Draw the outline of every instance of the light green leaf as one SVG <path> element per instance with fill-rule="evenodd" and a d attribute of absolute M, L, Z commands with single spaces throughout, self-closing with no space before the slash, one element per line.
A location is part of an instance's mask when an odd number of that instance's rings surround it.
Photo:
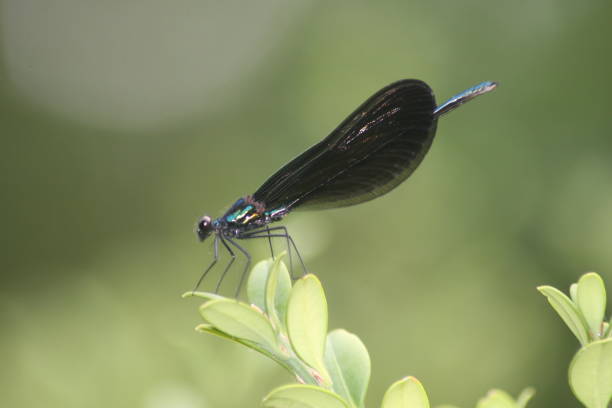
<path fill-rule="evenodd" d="M 577 299 L 577 295 L 578 285 L 577 283 L 574 283 L 570 285 L 570 287 L 569 291 L 571 300 L 575 303 L 576 303 Z"/>
<path fill-rule="evenodd" d="M 207 321 L 215 328 L 231 336 L 250 341 L 271 348 L 275 348 L 277 343 L 274 331 L 268 319 L 263 314 L 252 307 L 243 303 L 227 299 L 219 299 L 207 302 L 200 307 L 200 312 L 203 318 Z"/>
<path fill-rule="evenodd" d="M 182 296 L 182 298 L 194 297 L 203 298 L 208 300 L 223 299 L 229 299 L 215 293 L 204 292 L 200 292 L 188 291 L 190 292 L 185 292 Z"/>
<path fill-rule="evenodd" d="M 212 334 L 216 336 L 237 342 L 241 344 L 243 343 L 238 339 L 229 335 L 226 333 L 219 330 L 212 325 L 207 323 L 203 323 L 195 327 L 196 332 Z"/>
<path fill-rule="evenodd" d="M 309 274 L 297 281 L 291 292 L 288 304 L 286 325 L 290 341 L 296 354 L 306 363 L 319 372 L 325 382 L 329 382 L 329 375 L 326 370 L 323 361 L 327 327 L 327 304 L 321 284 L 314 275 Z"/>
<path fill-rule="evenodd" d="M 592 339 L 597 339 L 602 337 L 602 323 L 605 315 L 606 299 L 606 292 L 603 280 L 598 274 L 592 272 L 583 275 L 578 282 L 576 302 L 589 327 Z"/>
<path fill-rule="evenodd" d="M 429 408 L 429 403 L 427 395 L 421 383 L 414 377 L 406 377 L 392 384 L 385 394 L 382 403 L 381 408 Z"/>
<path fill-rule="evenodd" d="M 556 288 L 549 286 L 540 286 L 537 288 L 543 295 L 547 296 L 547 300 L 578 339 L 582 345 L 588 344 L 589 339 L 586 325 L 577 308 L 571 300 L 564 294 Z"/>
<path fill-rule="evenodd" d="M 525 408 L 530 400 L 532 399 L 535 394 L 535 389 L 531 387 L 528 387 L 523 390 L 522 390 L 517 399 L 517 403 L 516 403 L 519 408 Z"/>
<path fill-rule="evenodd" d="M 270 348 L 248 340 L 233 337 L 215 328 L 209 324 L 201 324 L 196 327 L 196 331 L 204 333 L 212 334 L 219 337 L 230 340 L 245 346 L 254 350 L 277 362 L 281 366 L 291 373 L 307 381 L 311 381 L 315 384 L 315 380 L 311 379 L 310 373 L 297 358 L 288 357 L 279 350 L 274 350 Z"/>
<path fill-rule="evenodd" d="M 486 396 L 480 399 L 477 404 L 477 408 L 518 408 L 513 398 L 509 394 L 502 390 L 494 389 L 489 391 Z"/>
<path fill-rule="evenodd" d="M 274 322 L 276 326 L 280 328 L 285 326 L 287 306 L 291 290 L 291 279 L 287 269 L 282 260 L 286 252 L 282 252 L 275 260 L 271 267 L 266 288 L 266 309 L 270 317 Z"/>
<path fill-rule="evenodd" d="M 363 407 L 366 392 L 370 376 L 370 371 L 371 367 L 370 360 L 367 350 L 361 341 L 357 336 L 342 329 L 337 329 L 328 334 L 325 350 L 325 364 L 327 369 L 330 374 L 334 391 L 343 397 L 357 407 Z"/>
<path fill-rule="evenodd" d="M 612 396 L 612 339 L 605 339 L 588 344 L 578 351 L 570 365 L 569 372 L 569 380 L 571 388 L 578 399 L 588 408 L 607 408 Z"/>
<path fill-rule="evenodd" d="M 219 330 L 209 324 L 201 324 L 196 326 L 195 330 L 202 333 L 212 334 L 221 338 L 227 339 L 235 342 L 250 348 L 278 362 L 282 366 L 288 368 L 288 364 L 281 358 L 273 354 L 266 348 L 264 348 L 258 344 L 248 340 L 238 338 L 231 336 L 226 333 Z"/>
<path fill-rule="evenodd" d="M 341 397 L 323 388 L 311 385 L 286 385 L 278 388 L 272 391 L 269 395 L 265 397 L 262 403 L 262 407 L 277 408 L 348 408 L 349 406 Z"/>
<path fill-rule="evenodd" d="M 251 268 L 247 284 L 247 297 L 250 303 L 255 305 L 263 311 L 267 313 L 265 299 L 266 287 L 270 270 L 273 264 L 273 260 L 269 259 L 258 262 L 252 269 Z"/>
<path fill-rule="evenodd" d="M 454 405 L 444 404 L 442 405 L 437 405 L 436 408 L 460 408 Z"/>

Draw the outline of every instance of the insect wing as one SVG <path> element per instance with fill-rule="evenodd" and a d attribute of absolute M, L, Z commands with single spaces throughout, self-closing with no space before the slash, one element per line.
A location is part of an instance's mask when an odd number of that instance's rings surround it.
<path fill-rule="evenodd" d="M 264 183 L 252 196 L 256 200 L 265 203 L 267 208 L 304 209 L 343 207 L 370 200 L 386 193 L 406 179 L 417 167 L 429 149 L 435 134 L 437 120 L 433 114 L 436 104 L 431 88 L 422 81 L 409 79 L 396 82 L 382 89 L 368 99 L 336 128 L 331 134 L 284 166 Z"/>

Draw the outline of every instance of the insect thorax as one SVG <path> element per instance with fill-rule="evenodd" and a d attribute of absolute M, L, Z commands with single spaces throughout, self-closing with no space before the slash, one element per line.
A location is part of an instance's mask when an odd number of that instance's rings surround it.
<path fill-rule="evenodd" d="M 242 232 L 260 227 L 265 225 L 271 221 L 265 213 L 265 206 L 261 203 L 255 201 L 249 196 L 236 201 L 232 207 L 227 211 L 225 215 L 217 220 L 218 227 L 228 234 L 236 236 Z"/>
<path fill-rule="evenodd" d="M 223 231 L 224 234 L 232 236 L 238 236 L 243 233 L 254 229 L 261 228 L 270 223 L 282 219 L 288 212 L 287 208 L 282 207 L 273 209 L 267 209 L 264 203 L 256 201 L 249 195 L 236 201 L 223 217 L 215 220 L 216 228 Z"/>

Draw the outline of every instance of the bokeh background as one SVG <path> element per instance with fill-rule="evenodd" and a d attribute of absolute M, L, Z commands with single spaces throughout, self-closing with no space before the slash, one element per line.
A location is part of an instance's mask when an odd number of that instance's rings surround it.
<path fill-rule="evenodd" d="M 286 223 L 306 258 L 308 269 L 318 275 L 325 286 L 330 308 L 330 328 L 342 327 L 360 335 L 370 352 L 374 366 L 367 406 L 377 407 L 388 384 L 406 375 L 416 375 L 426 386 L 433 404 L 452 403 L 468 408 L 492 386 L 515 393 L 528 384 L 538 388 L 534 407 L 578 407 L 568 388 L 565 372 L 578 344 L 534 288 L 542 283 L 566 288 L 584 272 L 595 270 L 612 283 L 612 53 L 610 49 L 612 5 L 610 1 L 418 2 L 149 1 L 3 0 L 1 4 L 0 141 L 2 196 L 0 315 L 0 405 L 8 407 L 255 407 L 270 389 L 294 379 L 266 358 L 219 339 L 193 332 L 199 321 L 196 301 L 181 299 L 211 260 L 210 241 L 199 245 L 192 230 L 195 220 L 205 212 L 217 217 L 240 196 L 251 193 L 280 166 L 322 138 L 374 91 L 400 78 L 418 78 L 430 83 L 440 101 L 482 80 L 499 80 L 500 88 L 441 119 L 432 150 L 410 180 L 380 199 L 352 208 L 290 215 Z M 257 259 L 267 256 L 265 243 L 246 244 Z M 223 290 L 231 293 L 239 266 Z"/>

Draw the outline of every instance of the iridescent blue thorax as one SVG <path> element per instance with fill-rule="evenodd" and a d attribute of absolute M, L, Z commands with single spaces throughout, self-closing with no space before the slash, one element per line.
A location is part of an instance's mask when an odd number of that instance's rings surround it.
<path fill-rule="evenodd" d="M 213 226 L 217 231 L 221 231 L 224 235 L 228 235 L 236 237 L 247 231 L 260 228 L 272 222 L 280 220 L 288 211 L 284 208 L 280 208 L 271 210 L 266 209 L 265 204 L 255 201 L 250 195 L 237 200 L 227 212 L 222 216 L 213 221 Z"/>

